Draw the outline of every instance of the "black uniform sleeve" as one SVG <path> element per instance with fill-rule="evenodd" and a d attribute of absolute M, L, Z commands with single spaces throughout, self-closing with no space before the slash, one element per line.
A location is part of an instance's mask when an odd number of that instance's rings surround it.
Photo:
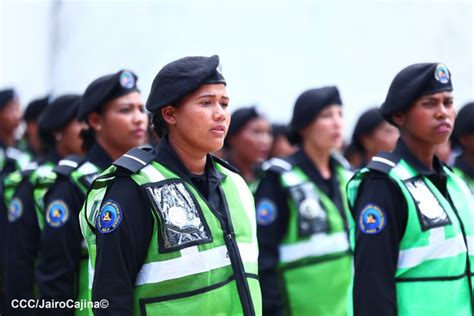
<path fill-rule="evenodd" d="M 77 298 L 77 278 L 79 271 L 81 256 L 81 245 L 82 237 L 79 224 L 78 215 L 83 203 L 84 197 L 77 187 L 71 183 L 67 178 L 60 177 L 47 193 L 44 200 L 45 212 L 48 212 L 50 206 L 56 203 L 62 203 L 68 209 L 68 217 L 62 226 L 53 227 L 46 222 L 43 230 L 41 234 L 41 247 L 36 276 L 40 292 L 40 298 L 48 300 L 63 301 Z M 68 310 L 64 309 L 53 310 L 49 309 L 46 314 L 71 315 L 75 314 L 73 309 Z"/>
<path fill-rule="evenodd" d="M 5 263 L 5 273 L 6 303 L 9 310 L 9 315 L 23 314 L 32 312 L 31 310 L 13 309 L 10 308 L 12 299 L 29 299 L 34 298 L 34 267 L 39 245 L 39 230 L 33 196 L 33 187 L 31 183 L 25 179 L 19 185 L 13 197 L 19 199 L 21 207 L 21 215 L 15 221 L 7 223 L 7 233 Z"/>
<path fill-rule="evenodd" d="M 400 241 L 405 231 L 407 219 L 407 207 L 403 194 L 395 183 L 382 173 L 373 172 L 361 183 L 355 208 L 352 210 L 356 225 L 354 263 L 355 269 L 353 295 L 355 316 L 397 316 L 397 305 L 395 281 L 395 274 L 397 265 Z M 379 233 L 369 234 L 361 229 L 359 222 L 359 218 L 365 207 L 370 204 L 375 205 L 385 214 L 385 226 Z"/>
<path fill-rule="evenodd" d="M 147 254 L 153 229 L 153 218 L 145 198 L 137 184 L 131 178 L 118 176 L 103 199 L 112 200 L 120 207 L 123 217 L 120 223 L 113 231 L 106 233 L 96 232 L 97 248 L 92 294 L 92 300 L 96 302 L 105 299 L 110 303 L 107 309 L 94 309 L 94 315 L 133 315 L 134 284 L 138 273 L 143 264 Z"/>
<path fill-rule="evenodd" d="M 287 229 L 289 212 L 286 197 L 286 191 L 281 187 L 278 174 L 273 172 L 267 172 L 261 180 L 255 194 L 255 198 L 257 211 L 257 232 L 259 247 L 259 277 L 262 290 L 263 306 L 263 315 L 279 315 L 283 314 L 285 303 L 276 269 L 279 259 L 279 245 Z"/>

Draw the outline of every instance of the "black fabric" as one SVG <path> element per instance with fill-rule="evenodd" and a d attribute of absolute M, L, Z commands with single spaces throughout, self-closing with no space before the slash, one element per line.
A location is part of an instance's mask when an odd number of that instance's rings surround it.
<path fill-rule="evenodd" d="M 230 126 L 229 127 L 227 137 L 231 137 L 239 132 L 247 123 L 253 119 L 261 117 L 254 106 L 250 107 L 247 107 L 241 108 L 232 113 Z"/>
<path fill-rule="evenodd" d="M 304 92 L 297 98 L 293 111 L 292 120 L 291 118 L 290 126 L 289 139 L 292 144 L 297 144 L 301 142 L 301 138 L 299 135 L 300 131 L 311 123 L 324 108 L 331 105 L 343 105 L 338 90 L 336 86 L 328 86 L 330 87 L 325 87 L 308 90 Z"/>
<path fill-rule="evenodd" d="M 365 136 L 371 135 L 374 131 L 377 128 L 385 121 L 378 108 L 373 108 L 366 111 L 361 115 L 356 123 L 352 137 L 352 143 L 360 150 L 365 150 L 365 149 L 361 141 L 362 137 Z"/>
<path fill-rule="evenodd" d="M 72 162 L 76 164 L 76 166 L 71 165 L 67 164 L 64 164 L 60 161 L 58 165 L 54 168 L 54 172 L 55 172 L 62 175 L 67 177 L 70 174 L 79 166 L 84 162 L 85 162 L 86 158 L 84 156 L 76 155 L 71 155 L 66 157 L 62 160 L 67 160 L 68 162 Z"/>
<path fill-rule="evenodd" d="M 266 225 L 258 224 L 257 232 L 259 245 L 259 271 L 260 283 L 262 288 L 263 304 L 263 311 L 264 315 L 283 315 L 284 313 L 286 304 L 285 299 L 277 271 L 280 244 L 288 229 L 289 213 L 290 212 L 288 204 L 289 192 L 283 188 L 280 179 L 280 173 L 274 171 L 275 169 L 269 168 L 263 175 L 255 194 L 256 205 L 265 200 L 270 201 L 274 204 L 276 211 L 275 219 L 270 223 Z M 313 183 L 332 200 L 339 210 L 344 219 L 344 213 L 342 195 L 335 171 L 335 167 L 337 163 L 333 157 L 330 161 L 331 178 L 324 179 L 304 151 L 301 149 L 284 160 L 301 168 Z"/>
<path fill-rule="evenodd" d="M 29 121 L 37 121 L 41 113 L 45 110 L 49 103 L 49 97 L 43 97 L 45 98 L 40 98 L 34 100 L 28 104 L 23 115 L 23 119 L 28 122 Z"/>
<path fill-rule="evenodd" d="M 137 148 L 133 148 L 127 152 L 126 155 L 122 156 L 113 163 L 115 166 L 119 166 L 130 171 L 134 173 L 143 168 L 147 164 L 153 160 L 155 156 L 149 151 Z"/>
<path fill-rule="evenodd" d="M 451 79 L 451 74 L 444 64 L 434 63 L 420 63 L 411 65 L 405 68 L 398 73 L 393 80 L 388 91 L 385 101 L 381 106 L 380 110 L 384 118 L 391 123 L 395 124 L 392 119 L 392 114 L 405 111 L 411 106 L 416 99 L 422 96 L 441 92 L 453 90 Z"/>
<path fill-rule="evenodd" d="M 99 301 L 106 298 L 109 302 L 109 307 L 105 309 L 95 310 L 95 315 L 131 315 L 133 311 L 133 299 L 135 279 L 146 257 L 153 231 L 153 220 L 149 205 L 139 186 L 130 177 L 130 172 L 122 168 L 118 168 L 116 179 L 110 186 L 103 200 L 113 199 L 121 208 L 123 216 L 122 222 L 113 232 L 106 234 L 97 233 L 97 255 L 92 293 L 92 301 Z M 156 156 L 155 161 L 165 166 L 173 172 L 184 181 L 192 185 L 199 191 L 213 211 L 224 210 L 223 204 L 224 200 L 220 193 L 219 186 L 225 175 L 217 171 L 212 164 L 212 157 L 208 155 L 204 175 L 193 175 L 186 169 L 166 137 L 161 140 L 155 152 Z M 218 211 L 216 215 L 222 218 L 222 214 Z"/>
<path fill-rule="evenodd" d="M 398 311 L 395 284 L 395 274 L 398 260 L 399 246 L 405 232 L 408 218 L 408 208 L 405 198 L 397 184 L 384 173 L 377 171 L 372 171 L 361 181 L 355 205 L 351 212 L 357 224 L 360 212 L 369 204 L 377 205 L 385 214 L 386 224 L 383 230 L 377 234 L 368 234 L 361 232 L 359 227 L 356 223 L 354 262 L 354 286 L 353 290 L 354 306 L 354 316 L 360 316 L 397 315 Z M 432 171 L 413 155 L 403 141 L 399 140 L 395 149 L 394 154 L 407 162 L 421 174 L 429 178 L 432 182 L 444 196 L 448 196 L 446 181 L 446 176 L 442 168 L 441 162 L 434 156 L 433 167 Z"/>
<path fill-rule="evenodd" d="M 456 157 L 453 167 L 455 167 L 459 169 L 465 173 L 469 178 L 474 179 L 474 166 L 468 163 L 468 162 L 463 155 L 459 155 L 461 156 Z"/>
<path fill-rule="evenodd" d="M 11 89 L 6 89 L 4 90 L 0 90 L 0 110 L 2 110 L 9 102 L 13 100 L 16 96 L 15 90 Z"/>
<path fill-rule="evenodd" d="M 218 55 L 214 55 L 210 57 L 197 56 L 195 57 L 185 57 L 174 61 L 164 66 L 158 73 L 153 81 L 150 93 L 145 107 L 151 112 L 155 112 L 168 105 L 175 105 L 181 99 L 188 94 L 196 90 L 200 85 L 207 84 L 226 84 L 225 80 L 221 73 Z"/>
<path fill-rule="evenodd" d="M 100 110 L 104 104 L 110 101 L 132 92 L 139 91 L 136 84 L 138 78 L 136 74 L 128 70 L 120 70 L 119 72 L 101 77 L 93 81 L 87 88 L 83 95 L 82 102 L 79 109 L 79 119 L 86 120 L 88 114 L 92 112 L 96 112 Z"/>
<path fill-rule="evenodd" d="M 456 116 L 456 118 L 451 139 L 453 143 L 453 146 L 462 146 L 459 142 L 459 137 L 466 134 L 474 133 L 474 101 L 463 106 Z"/>
<path fill-rule="evenodd" d="M 55 99 L 50 105 L 46 107 L 39 119 L 38 123 L 39 133 L 47 133 L 64 128 L 66 126 L 77 117 L 80 104 L 82 99 L 80 95 L 64 95 Z"/>
<path fill-rule="evenodd" d="M 367 165 L 367 168 L 388 174 L 393 167 L 400 161 L 400 157 L 394 153 L 380 152 L 374 157 L 372 159 Z M 376 158 L 382 158 L 392 163 L 392 164 L 380 161 Z"/>
<path fill-rule="evenodd" d="M 79 213 L 84 202 L 85 196 L 78 186 L 72 182 L 69 176 L 70 172 L 65 174 L 59 174 L 57 179 L 45 196 L 44 200 L 45 210 L 52 201 L 60 201 L 65 204 L 70 213 L 69 218 L 62 227 L 52 227 L 46 224 L 41 234 L 41 248 L 36 271 L 36 278 L 40 293 L 40 298 L 47 300 L 64 301 L 70 299 L 77 300 L 78 278 L 78 274 L 80 266 L 82 236 L 79 223 Z M 102 170 L 110 166 L 112 160 L 101 146 L 95 144 L 83 159 L 90 162 Z M 49 309 L 40 311 L 41 314 L 48 315 L 74 315 L 74 309 Z"/>

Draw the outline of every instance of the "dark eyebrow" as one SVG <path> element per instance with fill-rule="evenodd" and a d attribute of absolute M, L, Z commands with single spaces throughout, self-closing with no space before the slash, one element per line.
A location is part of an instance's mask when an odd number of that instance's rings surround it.
<path fill-rule="evenodd" d="M 196 98 L 200 99 L 203 98 L 216 98 L 216 95 L 214 94 L 202 94 L 204 95 L 200 95 Z M 223 99 L 229 100 L 229 97 L 225 96 L 222 96 Z"/>

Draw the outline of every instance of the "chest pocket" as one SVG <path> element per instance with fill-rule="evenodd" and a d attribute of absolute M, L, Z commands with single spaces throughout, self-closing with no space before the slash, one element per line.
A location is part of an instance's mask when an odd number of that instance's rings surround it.
<path fill-rule="evenodd" d="M 159 228 L 159 252 L 164 253 L 174 251 L 194 245 L 211 242 L 212 238 L 210 231 L 199 204 L 192 194 L 180 180 L 166 180 L 160 182 L 146 185 L 144 189 L 160 219 Z"/>
<path fill-rule="evenodd" d="M 306 182 L 289 188 L 290 195 L 296 203 L 298 214 L 298 234 L 301 236 L 308 236 L 321 233 L 327 233 L 329 229 L 328 215 L 318 196 L 316 187 L 311 182 Z"/>
<path fill-rule="evenodd" d="M 416 205 L 417 211 L 421 226 L 423 231 L 433 228 L 451 224 L 451 221 L 446 211 L 434 193 L 429 187 L 422 177 L 416 177 L 404 181 L 406 187 L 409 191 Z"/>

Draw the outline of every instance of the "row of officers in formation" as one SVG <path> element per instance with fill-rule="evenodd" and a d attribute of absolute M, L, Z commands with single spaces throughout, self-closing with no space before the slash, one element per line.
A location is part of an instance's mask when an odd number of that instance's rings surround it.
<path fill-rule="evenodd" d="M 14 134 L 21 118 L 18 101 L 13 89 L 0 91 L 1 249 L 1 315 L 89 315 L 261 315 L 417 315 L 474 315 L 474 102 L 462 107 L 456 119 L 451 73 L 443 63 L 412 64 L 395 75 L 383 104 L 362 114 L 355 128 L 353 142 L 345 151 L 352 168 L 340 153 L 343 136 L 343 105 L 336 86 L 309 89 L 297 98 L 289 126 L 273 126 L 253 107 L 241 108 L 230 115 L 229 99 L 218 56 L 181 58 L 164 66 L 155 77 L 146 105 L 142 101 L 135 73 L 125 70 L 95 79 L 81 95 L 63 95 L 50 102 L 46 99 L 33 101 L 25 110 L 27 145 L 16 144 Z M 12 304 L 25 298 L 61 302 L 70 300 L 95 303 L 89 308 L 35 308 Z M 454 161 L 446 153 L 449 143 L 459 153 Z M 94 304 L 106 298 L 107 306 Z M 149 119 L 154 134 L 148 134 Z"/>

